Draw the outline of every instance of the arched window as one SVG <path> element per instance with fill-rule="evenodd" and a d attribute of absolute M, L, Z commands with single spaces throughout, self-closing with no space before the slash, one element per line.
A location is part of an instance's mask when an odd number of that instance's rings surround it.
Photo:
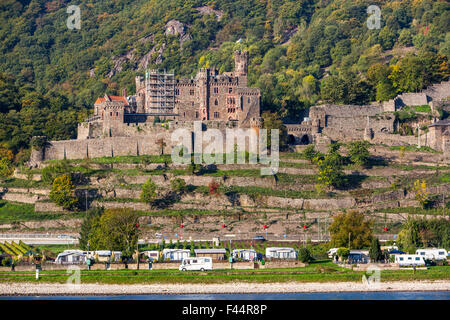
<path fill-rule="evenodd" d="M 215 104 L 217 107 L 218 103 L 218 99 L 216 98 L 214 102 L 214 106 Z"/>

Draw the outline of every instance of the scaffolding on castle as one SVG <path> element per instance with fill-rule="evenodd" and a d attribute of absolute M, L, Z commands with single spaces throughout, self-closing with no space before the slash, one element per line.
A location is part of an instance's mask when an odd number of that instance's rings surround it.
<path fill-rule="evenodd" d="M 172 114 L 174 110 L 175 102 L 175 79 L 174 72 L 170 72 L 155 70 L 148 70 L 145 75 L 145 85 L 147 93 L 148 100 L 146 102 L 146 112 L 154 114 Z"/>

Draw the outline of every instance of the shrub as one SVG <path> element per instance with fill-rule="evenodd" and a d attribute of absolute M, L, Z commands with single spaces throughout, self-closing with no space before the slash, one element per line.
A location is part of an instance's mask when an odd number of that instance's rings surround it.
<path fill-rule="evenodd" d="M 214 180 L 212 180 L 209 184 L 208 186 L 209 190 L 209 194 L 212 195 L 219 195 L 219 189 L 220 185 Z"/>
<path fill-rule="evenodd" d="M 366 166 L 369 164 L 370 160 L 370 154 L 368 150 L 370 144 L 366 141 L 356 141 L 350 143 L 348 153 L 352 162 L 358 165 L 362 166 Z"/>
<path fill-rule="evenodd" d="M 153 202 L 156 198 L 157 194 L 156 191 L 157 187 L 155 183 L 149 178 L 146 182 L 142 187 L 142 191 L 140 195 L 140 199 L 142 202 L 149 203 Z"/>
<path fill-rule="evenodd" d="M 344 261 L 345 260 L 349 257 L 350 253 L 350 250 L 348 248 L 342 247 L 338 249 L 336 254 L 337 254 L 339 258 L 340 258 Z"/>
<path fill-rule="evenodd" d="M 52 165 L 50 165 L 42 169 L 42 181 L 48 184 L 54 183 L 53 182 L 56 177 L 64 174 L 70 176 L 72 179 L 72 169 L 70 165 L 69 165 L 67 161 L 62 161 Z"/>
<path fill-rule="evenodd" d="M 300 248 L 298 254 L 298 258 L 300 261 L 304 263 L 308 263 L 312 261 L 312 257 L 310 251 L 306 248 Z"/>
<path fill-rule="evenodd" d="M 75 188 L 69 175 L 63 174 L 63 175 L 56 177 L 53 182 L 49 197 L 54 202 L 59 206 L 62 206 L 63 208 L 71 210 L 77 204 L 78 200 L 73 194 Z"/>
<path fill-rule="evenodd" d="M 421 181 L 417 179 L 414 183 L 414 187 L 415 196 L 416 200 L 420 203 L 423 209 L 424 209 L 428 208 L 430 204 L 430 200 L 428 196 L 428 192 L 426 190 L 427 186 L 425 180 Z"/>
<path fill-rule="evenodd" d="M 312 164 L 314 161 L 314 159 L 320 155 L 319 152 L 316 151 L 314 145 L 310 145 L 304 149 L 303 154 L 306 160 L 309 160 Z"/>
<path fill-rule="evenodd" d="M 186 191 L 186 184 L 184 180 L 180 178 L 176 178 L 176 179 L 171 180 L 170 185 L 171 183 L 171 189 L 174 191 L 182 193 Z"/>

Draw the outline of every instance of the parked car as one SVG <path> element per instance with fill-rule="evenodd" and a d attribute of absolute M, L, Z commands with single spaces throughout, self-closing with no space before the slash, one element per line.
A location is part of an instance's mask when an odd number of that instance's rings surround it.
<path fill-rule="evenodd" d="M 184 258 L 181 263 L 179 267 L 180 272 L 181 271 L 199 271 L 212 270 L 212 258 L 210 257 L 200 257 L 198 258 Z"/>
<path fill-rule="evenodd" d="M 260 241 L 264 241 L 266 240 L 264 236 L 260 235 L 256 236 L 251 240 Z"/>

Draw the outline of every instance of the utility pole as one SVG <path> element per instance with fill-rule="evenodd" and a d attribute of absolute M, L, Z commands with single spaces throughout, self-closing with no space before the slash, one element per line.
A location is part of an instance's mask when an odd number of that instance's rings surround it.
<path fill-rule="evenodd" d="M 139 270 L 139 261 L 140 263 L 139 259 L 140 261 L 139 252 L 139 244 L 137 240 L 137 252 L 136 250 L 137 256 L 137 270 Z"/>
<path fill-rule="evenodd" d="M 319 242 L 318 240 L 319 244 L 321 242 L 320 231 L 320 216 L 318 219 L 318 238 Z"/>
<path fill-rule="evenodd" d="M 349 232 L 349 237 L 348 248 L 350 251 L 350 243 L 351 239 L 350 241 L 351 237 L 351 232 Z"/>
<path fill-rule="evenodd" d="M 445 217 L 445 205 L 446 207 L 445 200 L 445 194 L 443 191 L 442 195 L 443 199 L 443 217 Z"/>

